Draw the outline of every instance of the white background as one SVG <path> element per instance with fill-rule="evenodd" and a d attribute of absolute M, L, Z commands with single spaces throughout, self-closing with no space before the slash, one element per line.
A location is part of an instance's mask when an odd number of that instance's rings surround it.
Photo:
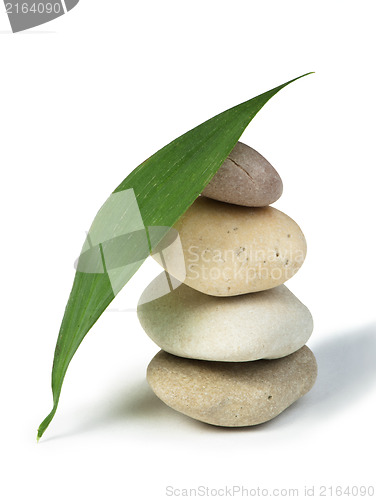
<path fill-rule="evenodd" d="M 0 120 L 2 309 L 0 378 L 1 388 L 1 465 L 0 495 L 5 499 L 118 499 L 165 498 L 166 485 L 178 488 L 241 486 L 248 488 L 300 488 L 325 485 L 372 485 L 375 434 L 376 322 L 374 285 L 376 244 L 374 214 L 376 80 L 374 54 L 376 40 L 374 2 L 320 1 L 159 1 L 81 0 L 77 7 L 64 17 L 26 33 L 12 34 L 3 9 L 0 16 L 1 92 Z M 57 334 L 74 275 L 73 265 L 93 217 L 108 195 L 133 168 L 168 142 L 217 113 L 310 70 L 316 72 L 283 90 L 269 102 L 247 129 L 242 140 L 257 149 L 276 167 L 284 181 L 284 196 L 274 205 L 295 219 L 306 234 L 309 251 L 305 265 L 287 286 L 311 309 L 316 326 L 309 345 L 318 358 L 319 376 L 314 390 L 273 421 L 254 428 L 233 430 L 217 428 L 196 422 L 169 409 L 155 397 L 145 382 L 146 366 L 158 349 L 141 329 L 134 312 L 105 312 L 83 343 L 68 370 L 57 415 L 37 446 L 36 429 L 51 408 L 50 373 Z M 147 263 L 113 302 L 112 309 L 134 308 L 140 293 L 159 271 L 157 264 Z"/>

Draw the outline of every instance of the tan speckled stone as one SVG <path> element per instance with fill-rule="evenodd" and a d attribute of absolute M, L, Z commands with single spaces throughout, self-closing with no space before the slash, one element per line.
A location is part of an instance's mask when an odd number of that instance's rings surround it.
<path fill-rule="evenodd" d="M 236 427 L 256 425 L 272 419 L 310 390 L 314 384 L 317 374 L 317 364 L 314 356 L 308 347 L 304 346 L 293 354 L 277 360 L 262 360 L 243 363 L 231 363 L 193 360 L 174 356 L 163 351 L 159 352 L 148 365 L 147 380 L 157 396 L 170 407 L 186 415 L 203 422 L 219 426 Z"/>
<path fill-rule="evenodd" d="M 252 148 L 240 142 L 238 142 L 228 157 L 202 193 L 205 196 L 219 201 L 251 207 L 260 207 L 269 205 L 279 199 L 283 190 L 283 186 L 282 181 L 279 175 L 269 162 L 265 158 Z"/>
<path fill-rule="evenodd" d="M 174 355 L 196 359 L 216 361 L 237 362 L 251 361 L 263 358 L 281 358 L 294 352 L 306 344 L 313 330 L 312 316 L 306 306 L 302 304 L 286 286 L 282 285 L 266 291 L 231 297 L 214 297 L 199 292 L 183 284 L 163 295 L 166 279 L 164 272 L 150 283 L 141 296 L 138 308 L 138 316 L 141 324 L 148 335 L 160 348 Z"/>
<path fill-rule="evenodd" d="M 173 227 L 179 232 L 184 258 L 176 259 L 176 252 L 165 252 L 163 260 L 159 252 L 153 256 L 172 275 L 189 286 L 203 293 L 218 296 L 231 296 L 270 289 L 283 283 L 292 277 L 302 265 L 306 254 L 306 241 L 301 229 L 292 219 L 282 212 L 272 207 L 252 208 L 228 204 L 200 197 L 192 205 Z"/>

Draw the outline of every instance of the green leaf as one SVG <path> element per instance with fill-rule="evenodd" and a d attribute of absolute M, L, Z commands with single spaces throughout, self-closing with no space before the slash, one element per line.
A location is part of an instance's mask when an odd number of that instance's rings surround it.
<path fill-rule="evenodd" d="M 207 185 L 231 151 L 250 122 L 271 97 L 290 83 L 305 75 L 299 77 L 219 114 L 178 138 L 160 150 L 134 170 L 116 189 L 99 211 L 91 227 L 81 253 L 71 293 L 64 314 L 56 346 L 52 371 L 53 409 L 38 428 L 38 439 L 43 435 L 56 412 L 63 382 L 69 363 L 85 336 L 120 290 L 129 280 L 166 233 L 167 229 L 176 223 Z M 156 227 L 160 230 L 152 231 Z"/>

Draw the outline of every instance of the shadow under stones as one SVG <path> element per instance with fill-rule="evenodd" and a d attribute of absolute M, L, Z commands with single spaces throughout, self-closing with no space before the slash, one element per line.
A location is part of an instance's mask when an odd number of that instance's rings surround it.
<path fill-rule="evenodd" d="M 157 398 L 148 385 L 145 379 L 128 388 L 122 393 L 113 396 L 111 403 L 105 405 L 105 409 L 97 411 L 96 416 L 88 421 L 84 422 L 72 432 L 45 439 L 47 441 L 90 431 L 122 420 L 126 426 L 131 420 L 144 423 L 149 422 L 154 426 L 159 425 L 166 427 L 176 424 L 180 425 L 186 423 L 199 431 L 216 432 L 259 432 L 301 421 L 306 423 L 307 419 L 317 424 L 330 413 L 334 413 L 353 405 L 358 398 L 363 396 L 375 383 L 376 375 L 376 323 L 333 335 L 311 348 L 318 362 L 318 377 L 314 388 L 275 419 L 257 426 L 233 428 L 212 426 L 189 418 L 171 409 Z"/>
<path fill-rule="evenodd" d="M 322 416 L 326 413 L 334 412 L 354 404 L 355 400 L 362 396 L 375 384 L 376 374 L 376 323 L 353 329 L 342 334 L 333 335 L 312 348 L 318 364 L 318 376 L 315 386 L 307 396 L 307 404 L 309 401 L 310 410 L 316 413 L 315 417 Z"/>
<path fill-rule="evenodd" d="M 111 395 L 110 399 L 104 400 L 100 407 L 91 408 L 90 415 L 87 419 L 83 420 L 71 430 L 54 436 L 42 438 L 41 443 L 69 437 L 90 432 L 93 430 L 106 427 L 115 423 L 122 422 L 127 426 L 131 422 L 144 425 L 149 422 L 155 427 L 157 425 L 171 426 L 171 411 L 179 420 L 180 414 L 172 410 L 154 395 L 145 378 L 127 388 L 123 390 Z"/>
<path fill-rule="evenodd" d="M 318 425 L 329 415 L 343 410 L 354 405 L 358 399 L 374 387 L 376 379 L 376 323 L 363 326 L 341 333 L 339 332 L 313 346 L 312 350 L 317 360 L 318 366 L 318 376 L 315 384 L 311 391 L 288 408 L 274 419 L 256 426 L 235 428 L 214 426 L 191 420 L 193 426 L 199 429 L 206 428 L 208 432 L 268 432 L 292 424 L 296 426 L 300 422 L 306 427 L 308 419 L 311 424 Z"/>

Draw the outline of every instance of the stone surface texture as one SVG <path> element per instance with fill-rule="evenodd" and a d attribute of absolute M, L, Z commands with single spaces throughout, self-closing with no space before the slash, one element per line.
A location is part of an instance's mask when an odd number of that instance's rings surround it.
<path fill-rule="evenodd" d="M 269 162 L 265 158 L 252 148 L 240 142 L 238 142 L 228 157 L 202 193 L 205 196 L 220 201 L 250 207 L 260 207 L 270 205 L 279 199 L 283 190 L 282 180 L 277 172 Z"/>
<path fill-rule="evenodd" d="M 270 290 L 231 297 L 215 297 L 204 294 L 182 284 L 164 295 L 166 280 L 164 272 L 150 283 L 141 296 L 138 311 L 139 320 L 146 333 L 160 348 L 174 355 L 201 360 L 236 362 L 252 361 L 263 358 L 270 359 L 283 357 L 296 351 L 306 344 L 313 330 L 313 320 L 309 311 L 284 284 Z"/>
<path fill-rule="evenodd" d="M 193 360 L 179 357 L 160 351 L 151 361 L 147 370 L 147 379 L 152 389 L 161 400 L 175 410 L 200 421 L 218 426 L 235 427 L 256 425 L 271 420 L 309 391 L 314 384 L 317 374 L 317 364 L 314 356 L 308 347 L 304 346 L 293 354 L 277 360 L 262 360 L 244 363 L 231 363 Z"/>
<path fill-rule="evenodd" d="M 272 207 L 252 208 L 228 204 L 200 197 L 175 224 L 173 229 L 178 231 L 182 249 L 181 255 L 185 258 L 176 259 L 177 251 L 169 252 L 168 247 L 163 253 L 156 253 L 153 257 L 172 275 L 192 288 L 207 294 L 217 296 L 231 296 L 270 289 L 283 283 L 289 279 L 299 270 L 306 256 L 306 241 L 301 229 L 292 219 L 282 212 Z"/>

